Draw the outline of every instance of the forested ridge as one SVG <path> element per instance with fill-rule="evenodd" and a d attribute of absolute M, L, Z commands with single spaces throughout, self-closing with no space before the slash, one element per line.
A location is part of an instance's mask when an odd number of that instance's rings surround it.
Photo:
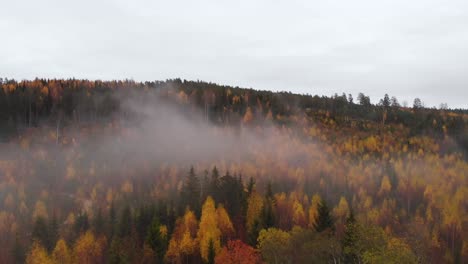
<path fill-rule="evenodd" d="M 429 263 L 467 263 L 468 256 L 468 109 L 428 108 L 417 97 L 411 106 L 401 105 L 395 97 L 384 95 L 378 104 L 371 104 L 368 96 L 335 95 L 330 97 L 255 90 L 178 79 L 152 82 L 38 79 L 21 81 L 0 78 L 0 263 Z"/>

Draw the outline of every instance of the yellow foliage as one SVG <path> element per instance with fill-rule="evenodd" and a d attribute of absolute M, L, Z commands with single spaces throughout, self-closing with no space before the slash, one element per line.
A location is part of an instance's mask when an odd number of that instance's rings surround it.
<path fill-rule="evenodd" d="M 54 249 L 52 253 L 52 258 L 55 263 L 68 264 L 70 264 L 72 260 L 70 252 L 66 243 L 63 239 L 59 239 L 61 240 L 58 240 Z"/>
<path fill-rule="evenodd" d="M 228 237 L 232 235 L 234 232 L 234 228 L 229 216 L 227 212 L 222 205 L 218 205 L 218 207 L 216 211 L 217 213 L 218 226 L 220 230 L 223 235 Z"/>
<path fill-rule="evenodd" d="M 302 204 L 297 200 L 296 199 L 293 203 L 293 224 L 298 226 L 305 227 L 307 223 L 306 218 Z"/>
<path fill-rule="evenodd" d="M 54 264 L 54 263 L 48 254 L 45 248 L 44 248 L 39 244 L 41 243 L 34 241 L 31 249 L 26 258 L 26 264 Z"/>
<path fill-rule="evenodd" d="M 392 186 L 388 177 L 388 176 L 385 175 L 382 179 L 382 180 L 379 192 L 379 196 L 386 196 L 391 190 Z"/>
<path fill-rule="evenodd" d="M 314 194 L 312 198 L 311 204 L 309 208 L 309 227 L 312 228 L 313 228 L 315 224 L 315 220 L 318 214 L 317 212 L 318 206 L 321 200 L 321 198 L 318 194 Z"/>
<path fill-rule="evenodd" d="M 199 243 L 201 257 L 206 261 L 208 260 L 209 246 L 210 241 L 212 241 L 214 246 L 215 252 L 218 253 L 221 247 L 220 242 L 221 231 L 218 227 L 217 221 L 217 217 L 214 200 L 209 196 L 203 205 L 201 217 L 200 224 L 197 236 Z"/>
<path fill-rule="evenodd" d="M 48 216 L 46 207 L 44 203 L 45 202 L 39 201 L 36 202 L 35 207 L 33 214 L 33 219 L 35 219 L 39 217 L 47 218 Z"/>
<path fill-rule="evenodd" d="M 76 263 L 81 263 L 86 264 L 97 263 L 100 259 L 102 257 L 103 249 L 102 241 L 96 240 L 96 239 L 92 232 L 89 231 L 84 234 L 78 238 L 78 239 L 75 243 L 73 250 L 73 255 Z"/>
<path fill-rule="evenodd" d="M 335 216 L 336 217 L 343 222 L 344 222 L 344 219 L 349 215 L 350 211 L 349 205 L 345 197 L 342 196 L 340 199 L 339 204 L 335 207 L 333 211 Z"/>
<path fill-rule="evenodd" d="M 246 113 L 245 114 L 243 118 L 243 122 L 247 124 L 248 123 L 250 123 L 253 119 L 253 115 L 252 111 L 250 107 L 247 107 Z"/>
<path fill-rule="evenodd" d="M 261 196 L 257 193 L 253 192 L 248 199 L 248 203 L 246 219 L 246 224 L 247 230 L 252 230 L 255 220 L 258 220 L 261 214 L 263 206 L 263 200 Z"/>

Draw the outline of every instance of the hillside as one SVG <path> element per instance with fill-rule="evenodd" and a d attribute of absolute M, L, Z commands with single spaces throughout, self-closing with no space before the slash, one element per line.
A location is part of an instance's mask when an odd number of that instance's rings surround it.
<path fill-rule="evenodd" d="M 466 263 L 468 258 L 468 109 L 426 109 L 418 99 L 411 108 L 400 105 L 396 98 L 385 95 L 376 106 L 363 93 L 354 99 L 350 95 L 316 96 L 264 91 L 177 79 L 142 83 L 133 81 L 43 80 L 20 81 L 0 79 L 0 205 L 0 263 L 11 263 L 38 258 L 59 263 L 77 263 L 84 259 L 90 263 L 198 263 L 209 262 L 226 263 L 238 253 L 251 263 L 267 262 L 322 263 L 337 261 L 351 263 Z"/>

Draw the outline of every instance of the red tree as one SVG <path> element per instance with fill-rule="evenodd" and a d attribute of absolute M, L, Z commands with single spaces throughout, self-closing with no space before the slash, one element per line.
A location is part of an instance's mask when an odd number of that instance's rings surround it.
<path fill-rule="evenodd" d="M 215 259 L 215 263 L 232 264 L 249 264 L 253 263 L 254 264 L 261 263 L 261 259 L 257 251 L 252 247 L 246 244 L 239 240 L 232 240 L 228 242 L 227 246 L 223 247 Z"/>

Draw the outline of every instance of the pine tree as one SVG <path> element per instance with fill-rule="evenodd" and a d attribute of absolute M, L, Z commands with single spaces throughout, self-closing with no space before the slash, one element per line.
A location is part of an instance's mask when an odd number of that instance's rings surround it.
<path fill-rule="evenodd" d="M 121 217 L 119 223 L 118 232 L 118 236 L 121 238 L 128 236 L 131 234 L 132 220 L 131 211 L 129 206 L 126 206 L 122 212 Z"/>
<path fill-rule="evenodd" d="M 332 217 L 330 211 L 326 202 L 322 200 L 319 204 L 317 210 L 318 213 L 315 222 L 314 227 L 317 232 L 322 232 L 326 230 L 331 230 L 333 233 L 334 229 L 334 225 Z"/>
<path fill-rule="evenodd" d="M 52 251 L 58 239 L 59 234 L 58 233 L 58 224 L 57 219 L 54 214 L 54 217 L 49 221 L 48 230 L 48 245 L 46 245 L 46 249 L 50 252 Z"/>
<path fill-rule="evenodd" d="M 160 230 L 161 226 L 159 221 L 157 217 L 154 217 L 150 227 L 147 234 L 146 240 L 146 244 L 150 246 L 154 253 L 158 263 L 162 262 L 165 253 L 167 248 L 166 242 L 162 235 Z"/>
<path fill-rule="evenodd" d="M 219 202 L 220 198 L 220 184 L 219 173 L 217 167 L 215 166 L 212 171 L 211 176 L 210 184 L 209 189 L 209 196 L 211 196 L 215 201 Z"/>
<path fill-rule="evenodd" d="M 105 223 L 104 217 L 103 217 L 101 209 L 98 209 L 98 211 L 96 215 L 93 220 L 93 225 L 94 233 L 98 235 L 102 234 L 104 233 Z"/>
<path fill-rule="evenodd" d="M 52 247 L 51 244 L 51 240 L 49 234 L 49 229 L 45 218 L 44 218 L 40 216 L 36 218 L 33 229 L 32 234 L 33 242 L 34 240 L 38 242 L 39 242 L 42 247 L 48 250 Z"/>
<path fill-rule="evenodd" d="M 180 206 L 181 213 L 185 211 L 185 207 L 187 206 L 196 213 L 198 217 L 200 214 L 200 201 L 201 189 L 200 182 L 194 170 L 193 166 L 192 166 L 188 175 L 184 182 L 183 187 L 181 191 L 181 196 L 182 200 Z"/>
<path fill-rule="evenodd" d="M 208 249 L 208 257 L 207 264 L 213 264 L 215 263 L 215 259 L 216 251 L 215 253 L 214 243 L 212 239 L 210 239 Z"/>
<path fill-rule="evenodd" d="M 357 240 L 357 232 L 356 221 L 355 219 L 353 210 L 351 209 L 350 213 L 347 219 L 346 218 L 345 231 L 344 236 L 342 241 L 342 245 L 344 257 L 344 262 L 347 263 L 358 263 L 358 259 L 356 253 L 357 253 L 354 248 L 355 248 Z"/>
<path fill-rule="evenodd" d="M 18 236 L 18 234 L 16 234 L 14 244 L 12 251 L 12 254 L 14 263 L 24 263 L 25 259 L 25 256 L 26 252 L 24 247 L 20 242 Z"/>
<path fill-rule="evenodd" d="M 268 228 L 273 227 L 275 223 L 274 209 L 274 203 L 275 203 L 272 189 L 271 182 L 269 182 L 267 186 L 267 191 L 265 195 L 263 209 L 262 207 L 262 212 L 263 228 L 267 229 Z"/>

